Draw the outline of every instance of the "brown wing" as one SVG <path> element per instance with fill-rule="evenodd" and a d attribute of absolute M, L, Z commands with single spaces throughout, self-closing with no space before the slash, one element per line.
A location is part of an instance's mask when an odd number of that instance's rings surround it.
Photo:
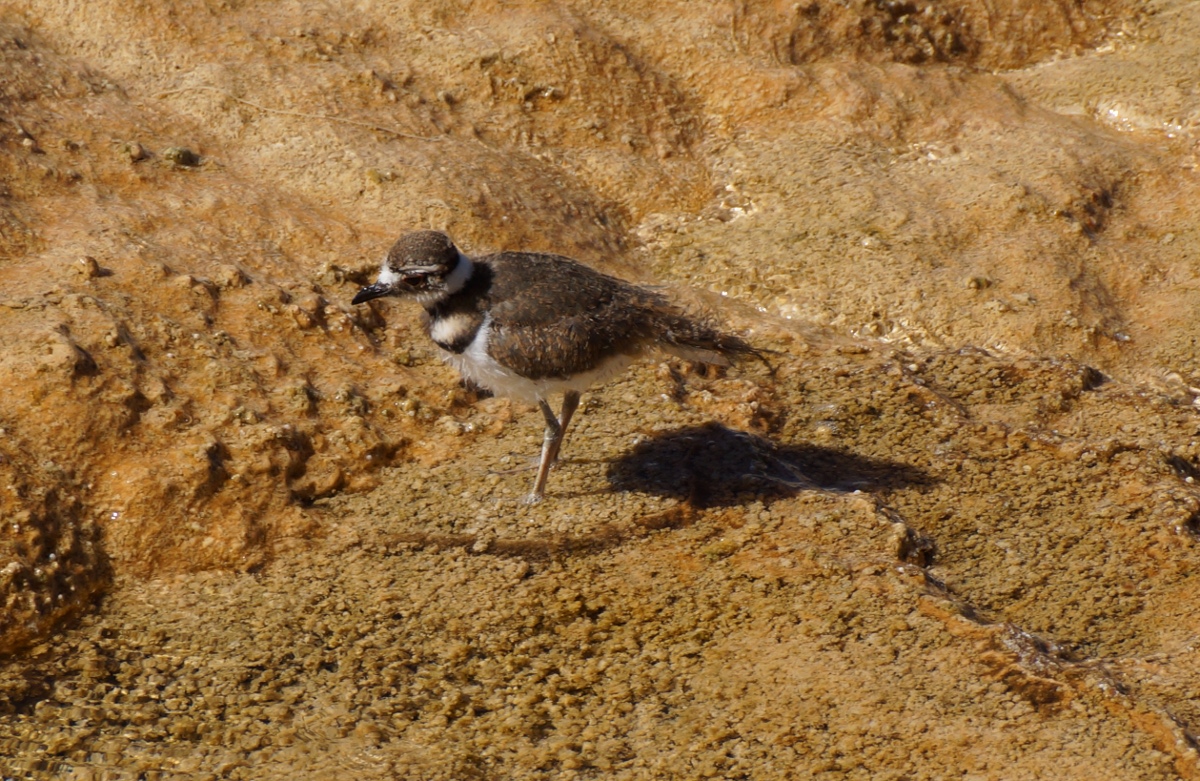
<path fill-rule="evenodd" d="M 635 355 L 652 345 L 687 359 L 727 365 L 748 354 L 766 362 L 761 352 L 738 337 L 723 332 L 703 320 L 691 318 L 660 294 L 593 270 L 573 260 L 559 256 L 525 253 L 505 253 L 485 259 L 493 271 L 490 291 L 492 327 L 488 350 L 492 358 L 528 379 L 558 378 L 595 368 L 607 358 L 618 354 Z"/>
<path fill-rule="evenodd" d="M 652 336 L 652 308 L 658 297 L 629 283 L 599 273 L 570 259 L 557 256 L 523 253 L 506 253 L 486 258 L 494 273 L 490 294 L 492 327 L 488 350 L 494 359 L 528 379 L 558 378 L 595 368 L 607 358 L 620 354 L 636 354 Z"/>

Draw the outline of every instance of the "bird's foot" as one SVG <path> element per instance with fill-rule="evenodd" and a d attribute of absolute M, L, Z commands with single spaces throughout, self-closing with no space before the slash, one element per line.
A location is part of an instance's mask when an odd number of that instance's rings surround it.
<path fill-rule="evenodd" d="M 524 496 L 520 500 L 522 504 L 533 505 L 540 503 L 544 500 L 544 494 L 535 492 L 532 492 Z"/>

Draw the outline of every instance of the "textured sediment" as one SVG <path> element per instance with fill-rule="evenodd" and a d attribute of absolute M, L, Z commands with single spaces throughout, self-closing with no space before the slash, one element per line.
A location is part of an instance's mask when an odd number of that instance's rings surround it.
<path fill-rule="evenodd" d="M 1200 14 L 1186 2 L 987 3 L 709 4 L 372 4 L 346 11 L 286 3 L 177 4 L 168 8 L 41 0 L 0 9 L 0 652 L 0 772 L 15 778 L 944 778 L 1197 778 L 1200 687 L 1196 637 L 1200 489 L 1198 310 L 1200 100 L 1192 90 Z M 774 373 L 753 364 L 729 371 L 648 360 L 586 397 L 545 503 L 522 504 L 541 437 L 538 411 L 464 389 L 417 328 L 417 311 L 397 301 L 349 306 L 397 232 L 421 226 L 447 230 L 466 251 L 551 250 L 664 289 L 773 351 Z"/>

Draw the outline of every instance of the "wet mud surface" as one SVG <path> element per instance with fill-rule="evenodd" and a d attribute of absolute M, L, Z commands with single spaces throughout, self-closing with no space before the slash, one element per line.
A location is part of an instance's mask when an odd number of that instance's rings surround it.
<path fill-rule="evenodd" d="M 117 4 L 13 3 L 0 10 L 0 709 L 0 772 L 33 779 L 234 778 L 1197 778 L 1199 733 L 1200 373 L 1195 344 L 1199 100 L 1192 89 L 1200 13 L 1188 2 L 1154 3 L 1050 3 L 1018 15 L 1015 3 L 812 4 L 790 10 L 747 4 L 378 4 L 351 11 L 259 2 L 135 8 Z M 543 503 L 525 504 L 542 435 L 538 410 L 465 389 L 420 332 L 416 308 L 397 302 L 348 305 L 397 232 L 418 227 L 445 229 L 468 251 L 553 250 L 663 289 L 771 350 L 770 363 L 722 370 L 653 358 L 586 395 Z"/>

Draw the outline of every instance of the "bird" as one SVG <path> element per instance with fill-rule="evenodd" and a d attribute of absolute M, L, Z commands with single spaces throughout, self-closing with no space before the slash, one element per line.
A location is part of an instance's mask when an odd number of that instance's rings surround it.
<path fill-rule="evenodd" d="M 569 425 L 585 390 L 610 379 L 647 353 L 664 352 L 691 361 L 727 366 L 750 355 L 768 364 L 761 351 L 739 336 L 724 332 L 702 318 L 690 316 L 660 293 L 598 271 L 574 259 L 555 254 L 508 251 L 473 258 L 463 253 L 444 232 L 420 229 L 400 236 L 386 254 L 375 282 L 360 289 L 352 300 L 352 306 L 388 296 L 414 300 L 423 307 L 423 328 L 445 358 L 470 383 L 496 395 L 539 406 L 545 421 L 542 452 L 529 503 L 542 501 L 550 469 L 556 463 Z M 549 400 L 561 393 L 561 411 L 556 415 Z"/>

